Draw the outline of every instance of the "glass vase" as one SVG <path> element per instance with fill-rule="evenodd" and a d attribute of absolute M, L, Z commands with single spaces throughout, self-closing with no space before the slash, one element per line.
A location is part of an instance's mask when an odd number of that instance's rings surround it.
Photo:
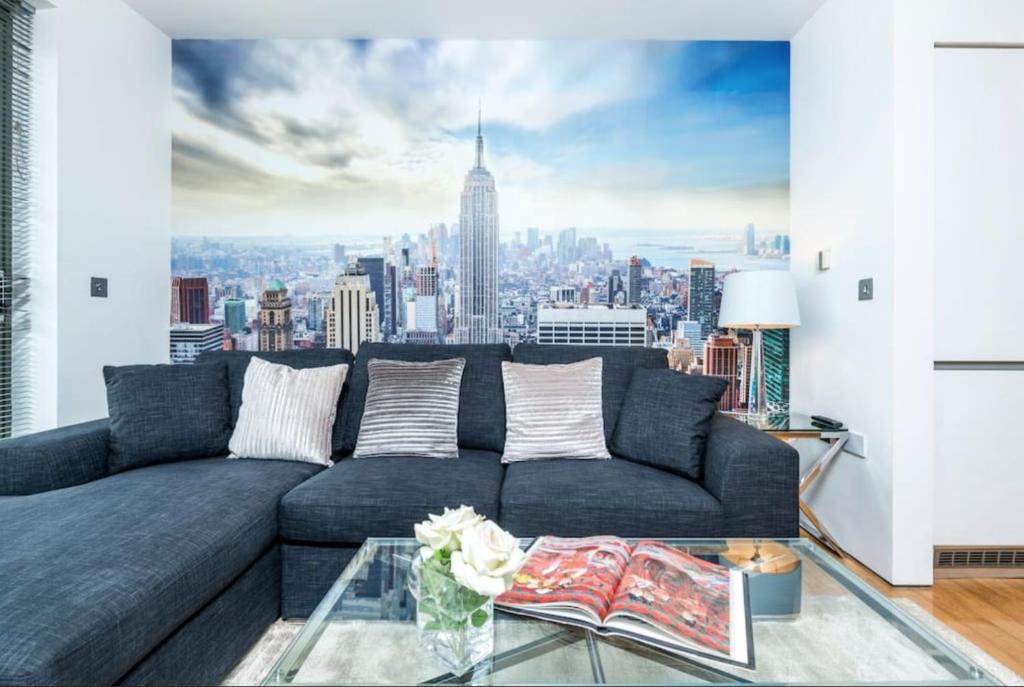
<path fill-rule="evenodd" d="M 410 579 L 410 589 L 417 601 L 417 632 L 419 644 L 455 675 L 462 675 L 474 666 L 490 658 L 494 649 L 494 597 L 482 595 L 458 583 L 446 568 L 434 559 L 422 560 L 418 558 L 413 564 Z"/>

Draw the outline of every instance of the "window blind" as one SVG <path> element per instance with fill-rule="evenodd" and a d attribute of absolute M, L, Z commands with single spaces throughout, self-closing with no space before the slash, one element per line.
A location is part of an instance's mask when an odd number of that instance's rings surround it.
<path fill-rule="evenodd" d="M 29 430 L 32 420 L 32 355 L 30 301 L 32 250 L 32 102 L 31 95 L 33 8 L 18 0 L 0 0 L 0 138 L 0 438 Z"/>

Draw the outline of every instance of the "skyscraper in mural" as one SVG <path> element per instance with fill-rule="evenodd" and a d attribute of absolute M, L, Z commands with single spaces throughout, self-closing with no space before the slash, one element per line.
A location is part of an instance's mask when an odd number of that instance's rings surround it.
<path fill-rule="evenodd" d="M 244 299 L 236 298 L 226 298 L 224 301 L 224 323 L 227 330 L 234 334 L 240 333 L 247 324 L 246 315 L 246 304 Z"/>
<path fill-rule="evenodd" d="M 172 298 L 172 305 L 176 302 L 179 310 L 177 321 L 184 323 L 201 324 L 206 324 L 210 323 L 209 314 L 209 293 L 208 280 L 204 277 L 177 277 L 172 280 L 172 286 L 177 288 L 177 299 Z"/>
<path fill-rule="evenodd" d="M 484 150 L 481 121 L 479 113 L 475 166 L 467 173 L 461 197 L 459 228 L 460 237 L 459 278 L 460 297 L 456 323 L 455 338 L 457 343 L 500 343 L 503 339 L 498 314 L 498 280 L 499 224 L 495 180 L 484 164 L 483 154 Z"/>
<path fill-rule="evenodd" d="M 629 304 L 638 304 L 641 302 L 642 280 L 642 264 L 638 256 L 633 256 L 629 259 L 628 266 L 628 282 L 627 295 Z"/>
<path fill-rule="evenodd" d="M 346 348 L 354 354 L 358 352 L 360 343 L 367 341 L 374 342 L 379 340 L 379 310 L 369 276 L 356 264 L 349 266 L 344 274 L 338 276 L 326 312 L 326 344 L 328 348 Z"/>
<path fill-rule="evenodd" d="M 259 351 L 272 351 L 291 350 L 293 341 L 293 324 L 291 316 L 291 300 L 288 294 L 288 290 L 284 283 L 278 279 L 272 279 L 269 283 L 260 300 L 259 327 Z"/>
<path fill-rule="evenodd" d="M 763 335 L 766 399 L 769 409 L 779 409 L 788 408 L 789 400 L 789 372 L 790 330 L 776 330 L 764 330 Z"/>
<path fill-rule="evenodd" d="M 701 326 L 701 340 L 705 340 L 716 330 L 715 303 L 715 267 L 713 263 L 702 259 L 692 258 L 689 265 L 688 314 L 689 320 L 699 322 Z"/>

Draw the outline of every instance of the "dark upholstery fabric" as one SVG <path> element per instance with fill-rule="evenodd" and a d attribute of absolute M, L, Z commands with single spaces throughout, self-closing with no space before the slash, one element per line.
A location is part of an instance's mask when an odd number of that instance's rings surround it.
<path fill-rule="evenodd" d="M 0 605 L 0 684 L 111 684 L 125 674 L 187 620 L 204 607 L 274 544 L 278 532 L 277 507 L 280 496 L 321 468 L 301 462 L 228 460 L 217 458 L 164 464 L 128 471 L 82 485 L 40 494 L 0 499 L 0 579 L 3 583 Z"/>
<path fill-rule="evenodd" d="M 602 400 L 603 404 L 605 440 L 610 445 L 621 407 L 631 380 L 634 368 L 667 369 L 667 354 L 666 350 L 643 347 L 633 347 L 520 344 L 513 350 L 513 362 L 529 364 L 558 364 L 571 363 L 596 357 L 603 358 L 602 383 Z"/>
<path fill-rule="evenodd" d="M 471 505 L 481 514 L 493 519 L 497 519 L 503 472 L 499 453 L 462 449 L 458 458 L 450 460 L 434 460 L 417 457 L 379 457 L 363 459 L 347 458 L 288 493 L 280 503 L 281 536 L 288 542 L 312 542 L 338 544 L 361 544 L 367 537 L 411 537 L 414 524 L 426 519 L 428 513 L 441 513 L 444 507 Z"/>
<path fill-rule="evenodd" d="M 799 536 L 799 456 L 796 450 L 784 442 L 742 422 L 717 413 L 713 419 L 706 446 L 703 486 L 722 503 L 724 514 L 724 529 L 721 536 L 748 538 L 753 537 L 778 538 Z"/>
<path fill-rule="evenodd" d="M 82 484 L 105 476 L 108 470 L 109 422 L 105 419 L 73 425 L 0 441 L 0 496 L 27 495 Z"/>
<path fill-rule="evenodd" d="M 373 358 L 421 362 L 464 358 L 466 362 L 461 384 L 458 426 L 458 439 L 460 448 L 477 449 L 501 452 L 504 448 L 505 432 L 505 410 L 501 363 L 512 359 L 510 349 L 505 344 L 483 345 L 432 345 L 365 343 L 360 346 L 353 370 L 349 374 L 349 397 L 343 406 L 343 437 L 341 448 L 345 453 L 354 450 L 359 430 L 368 383 L 367 361 Z"/>
<path fill-rule="evenodd" d="M 230 409 L 232 426 L 236 423 L 241 404 L 245 373 L 251 358 L 255 356 L 273 363 L 287 365 L 296 369 L 301 369 L 346 364 L 350 366 L 346 383 L 339 398 L 338 411 L 332 436 L 332 447 L 336 450 L 342 445 L 341 418 L 349 387 L 348 378 L 351 378 L 354 359 L 350 351 L 343 349 L 304 349 L 299 350 L 268 352 L 228 351 L 214 351 L 202 353 L 196 361 L 201 364 L 226 364 L 228 372 L 228 383 L 230 391 Z"/>
<path fill-rule="evenodd" d="M 304 619 L 309 617 L 359 549 L 358 546 L 341 547 L 287 544 L 282 545 L 283 568 L 281 598 L 281 617 L 285 619 Z"/>
<path fill-rule="evenodd" d="M 545 535 L 572 536 L 613 535 L 628 537 L 716 537 L 721 535 L 723 525 L 721 504 L 698 484 L 685 478 L 654 468 L 614 457 L 610 460 L 595 461 L 553 460 L 516 463 L 507 466 L 501 498 L 501 526 L 518 537 Z"/>
<path fill-rule="evenodd" d="M 650 465 L 693 479 L 700 479 L 707 434 L 721 397 L 729 383 L 724 378 L 681 373 L 670 369 L 660 370 L 636 369 L 634 373 L 619 416 L 611 447 L 616 454 L 634 461 Z"/>
<path fill-rule="evenodd" d="M 256 643 L 268 626 L 279 617 L 281 570 L 280 546 L 274 546 L 224 591 L 166 640 L 117 684 L 124 685 L 218 685 Z"/>
<path fill-rule="evenodd" d="M 226 367 L 222 364 L 201 366 L 185 365 L 143 365 L 103 368 L 110 419 L 110 444 L 109 465 L 111 473 L 163 462 L 204 457 L 226 453 L 231 434 Z"/>

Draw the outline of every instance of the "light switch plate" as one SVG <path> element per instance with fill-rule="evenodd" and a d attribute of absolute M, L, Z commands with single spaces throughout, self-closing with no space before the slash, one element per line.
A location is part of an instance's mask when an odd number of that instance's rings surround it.
<path fill-rule="evenodd" d="M 108 298 L 108 278 L 92 277 L 91 282 L 90 293 L 92 297 L 104 298 Z"/>
<path fill-rule="evenodd" d="M 860 301 L 873 300 L 873 278 L 859 279 L 858 292 L 858 298 Z"/>
<path fill-rule="evenodd" d="M 828 271 L 831 267 L 831 253 L 829 249 L 825 249 L 818 252 L 818 263 L 817 267 L 818 271 Z"/>

